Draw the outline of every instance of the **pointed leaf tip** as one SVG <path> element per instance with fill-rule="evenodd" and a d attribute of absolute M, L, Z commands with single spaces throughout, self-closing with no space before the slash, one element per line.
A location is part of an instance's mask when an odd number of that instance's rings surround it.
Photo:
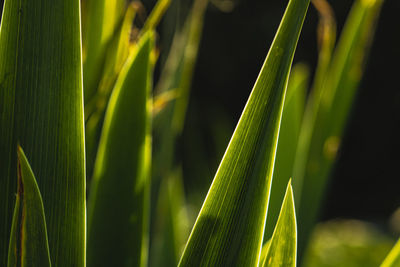
<path fill-rule="evenodd" d="M 294 267 L 296 266 L 297 234 L 297 229 L 292 187 L 290 178 L 289 181 L 277 224 L 274 231 L 269 247 L 268 251 L 262 266 L 289 266 Z"/>
<path fill-rule="evenodd" d="M 48 242 L 46 225 L 42 198 L 35 178 L 28 161 L 19 143 L 17 146 L 17 170 L 18 186 L 9 246 L 8 267 L 20 266 L 22 267 L 35 265 L 44 267 L 51 266 Z"/>

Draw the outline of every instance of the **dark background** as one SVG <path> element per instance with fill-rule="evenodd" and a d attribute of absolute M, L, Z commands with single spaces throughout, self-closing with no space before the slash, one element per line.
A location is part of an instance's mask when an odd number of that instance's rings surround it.
<path fill-rule="evenodd" d="M 197 195 L 197 203 L 203 199 L 211 182 L 219 162 L 255 81 L 288 1 L 236 0 L 232 12 L 223 12 L 211 4 L 206 12 L 204 32 L 195 73 L 184 134 L 179 143 L 180 148 L 177 153 L 182 157 L 187 191 Z M 353 109 L 333 176 L 327 192 L 322 214 L 324 220 L 338 217 L 364 219 L 385 225 L 390 216 L 400 205 L 400 176 L 399 172 L 400 158 L 400 87 L 399 83 L 400 41 L 400 24 L 399 20 L 400 2 L 395 0 L 385 0 L 369 58 L 356 102 Z M 294 62 L 306 62 L 313 72 L 317 60 L 316 31 L 318 16 L 314 8 L 310 6 L 299 42 Z M 339 35 L 353 1 L 343 0 L 330 1 L 336 15 Z M 149 10 L 155 1 L 149 0 L 144 3 Z M 182 1 L 183 5 L 188 5 L 189 1 Z M 1 7 L 4 0 L 0 0 Z"/>
<path fill-rule="evenodd" d="M 181 143 L 187 191 L 198 192 L 200 201 L 204 198 L 232 133 L 259 72 L 288 1 L 237 0 L 235 7 L 230 13 L 224 13 L 211 4 L 206 14 L 204 31 L 194 78 L 184 134 Z M 400 156 L 400 87 L 399 83 L 400 41 L 400 24 L 398 17 L 400 2 L 388 0 L 384 3 L 357 99 L 354 105 L 337 163 L 330 183 L 321 215 L 324 220 L 335 218 L 353 218 L 366 220 L 381 224 L 384 228 L 391 215 L 400 205 L 400 176 L 399 172 Z M 313 73 L 317 59 L 316 30 L 318 15 L 314 7 L 310 6 L 299 42 L 294 61 L 307 63 Z M 339 36 L 353 1 L 330 1 L 336 16 Z M 202 164 L 193 151 L 205 155 L 209 164 Z"/>

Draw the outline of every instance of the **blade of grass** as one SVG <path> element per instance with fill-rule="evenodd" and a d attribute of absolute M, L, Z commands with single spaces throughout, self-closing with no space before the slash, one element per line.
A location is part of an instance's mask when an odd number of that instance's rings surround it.
<path fill-rule="evenodd" d="M 385 259 L 380 266 L 381 267 L 393 267 L 400 266 L 400 239 L 399 239 L 393 248 Z"/>
<path fill-rule="evenodd" d="M 30 163 L 37 176 L 37 182 L 42 194 L 46 217 L 50 253 L 53 265 L 58 267 L 69 266 L 84 267 L 85 257 L 85 180 L 84 157 L 84 133 L 83 122 L 80 23 L 80 0 L 40 0 L 36 1 L 24 0 L 18 1 L 6 0 L 0 32 L 0 179 L 0 266 L 6 266 L 12 217 L 15 200 L 14 194 L 17 184 L 17 161 L 16 148 L 18 139 L 30 159 Z"/>
<path fill-rule="evenodd" d="M 21 147 L 18 146 L 18 187 L 14 212 L 9 248 L 8 263 L 7 267 L 26 266 L 51 266 L 48 243 L 46 224 L 43 204 L 41 195 L 35 178 L 28 161 Z"/>
<path fill-rule="evenodd" d="M 335 161 L 337 152 L 344 129 L 361 77 L 370 42 L 373 36 L 375 23 L 383 0 L 357 0 L 354 5 L 349 15 L 325 78 L 319 99 L 310 105 L 315 105 L 309 109 L 312 110 L 305 119 L 299 142 L 303 149 L 299 148 L 297 152 L 294 170 L 296 198 L 298 202 L 299 234 L 299 252 L 300 258 L 309 235 L 315 222 L 329 176 L 331 170 Z"/>
<path fill-rule="evenodd" d="M 296 220 L 294 203 L 293 192 L 291 184 L 291 181 L 289 181 L 285 195 L 280 213 L 268 250 L 266 257 L 262 266 L 283 266 L 287 267 L 296 265 L 297 231 Z"/>
<path fill-rule="evenodd" d="M 85 27 L 83 31 L 83 68 L 85 103 L 86 103 L 93 97 L 97 90 L 103 69 L 106 51 L 108 45 L 120 23 L 122 18 L 126 3 L 126 0 L 89 0 L 86 4 L 86 19 L 84 25 Z"/>
<path fill-rule="evenodd" d="M 112 94 L 107 110 L 94 171 L 94 176 L 89 200 L 88 243 L 88 266 L 143 266 L 147 265 L 148 219 L 147 209 L 149 209 L 148 197 L 150 181 L 149 172 L 151 147 L 150 126 L 150 118 L 151 106 L 149 100 L 151 84 L 151 69 L 150 54 L 153 48 L 153 32 L 147 32 L 141 40 L 135 53 L 131 54 L 122 70 Z"/>
<path fill-rule="evenodd" d="M 188 241 L 180 262 L 179 266 L 257 266 L 259 261 L 267 211 L 270 187 L 285 93 L 290 69 L 303 22 L 309 4 L 308 0 L 291 0 L 287 8 L 258 78 L 220 165 Z"/>
<path fill-rule="evenodd" d="M 309 75 L 309 70 L 304 64 L 295 64 L 290 75 L 286 97 L 283 111 L 275 163 L 274 171 L 271 188 L 270 204 L 268 210 L 268 221 L 266 222 L 265 239 L 267 240 L 271 238 L 278 218 L 284 196 L 287 189 L 287 185 L 292 174 L 298 140 L 304 108 Z"/>

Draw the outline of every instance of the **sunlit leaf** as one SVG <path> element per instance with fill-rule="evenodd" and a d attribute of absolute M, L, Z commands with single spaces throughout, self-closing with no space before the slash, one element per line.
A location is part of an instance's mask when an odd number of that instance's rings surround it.
<path fill-rule="evenodd" d="M 46 217 L 50 253 L 53 265 L 58 267 L 69 266 L 77 267 L 84 266 L 85 258 L 85 218 L 86 210 L 85 201 L 84 134 L 83 124 L 80 16 L 80 0 L 23 0 L 19 1 L 7 0 L 4 5 L 3 15 L 0 33 L 0 190 L 0 266 L 6 266 L 12 217 L 15 201 L 15 193 L 17 186 L 17 140 L 30 158 L 30 163 L 35 173 L 42 196 Z"/>
<path fill-rule="evenodd" d="M 268 219 L 266 223 L 265 238 L 270 239 L 276 224 L 289 180 L 292 175 L 298 139 L 303 115 L 309 76 L 309 70 L 304 64 L 298 64 L 294 66 L 290 75 L 286 98 L 282 115 L 282 119 L 281 123 L 273 177 L 272 181 L 270 201 L 268 211 Z"/>
<path fill-rule="evenodd" d="M 400 239 L 399 239 L 396 244 L 393 248 L 380 266 L 383 267 L 393 267 L 400 266 Z"/>
<path fill-rule="evenodd" d="M 147 264 L 148 237 L 149 181 L 149 173 L 151 150 L 151 141 L 150 132 L 151 128 L 150 117 L 151 107 L 149 99 L 151 88 L 151 80 L 152 66 L 150 62 L 150 54 L 153 48 L 153 32 L 148 32 L 138 45 L 136 52 L 131 55 L 122 70 L 112 94 L 107 110 L 94 171 L 94 175 L 90 194 L 88 226 L 88 266 L 143 266 Z"/>
<path fill-rule="evenodd" d="M 18 147 L 18 187 L 14 212 L 10 241 L 8 261 L 8 267 L 26 266 L 51 266 L 48 243 L 45 217 L 42 199 L 37 183 L 28 161 L 21 147 Z"/>
<path fill-rule="evenodd" d="M 180 266 L 257 266 L 259 261 L 267 209 L 278 135 L 284 99 L 289 73 L 300 32 L 309 2 L 305 0 L 291 0 L 286 11 L 267 57 L 217 172 L 189 239 L 180 262 Z"/>
<path fill-rule="evenodd" d="M 266 257 L 262 266 L 269 266 L 273 267 L 277 266 L 294 267 L 296 266 L 296 262 L 297 236 L 297 231 L 295 211 L 293 193 L 291 183 L 291 181 L 289 181 L 284 199 L 280 213 L 273 235 L 271 239 Z"/>
<path fill-rule="evenodd" d="M 105 111 L 107 105 L 113 88 L 120 72 L 129 55 L 131 49 L 130 38 L 132 25 L 136 14 L 136 7 L 132 2 L 129 6 L 125 14 L 122 24 L 119 28 L 118 32 L 110 42 L 105 58 L 105 64 L 103 73 L 99 85 L 97 93 L 91 98 L 85 106 L 86 128 L 85 126 L 86 154 L 86 169 L 88 177 L 92 178 L 95 158 L 101 133 L 102 125 L 104 121 Z"/>
<path fill-rule="evenodd" d="M 118 26 L 121 22 L 126 2 L 125 0 L 87 0 L 86 7 L 86 13 L 83 32 L 83 71 L 85 95 L 85 103 L 91 99 L 97 90 L 103 69 L 107 46 L 115 33 Z"/>

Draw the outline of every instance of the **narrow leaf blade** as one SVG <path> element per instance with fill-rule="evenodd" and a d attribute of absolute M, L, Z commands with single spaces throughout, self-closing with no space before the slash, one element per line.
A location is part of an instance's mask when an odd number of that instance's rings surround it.
<path fill-rule="evenodd" d="M 302 64 L 296 64 L 293 68 L 290 77 L 282 116 L 275 165 L 271 188 L 270 204 L 268 210 L 268 219 L 266 223 L 265 238 L 268 240 L 272 236 L 279 214 L 289 180 L 293 173 L 293 169 L 295 158 L 296 150 L 304 109 L 309 73 L 308 68 Z"/>
<path fill-rule="evenodd" d="M 291 0 L 288 6 L 270 50 L 248 101 L 220 165 L 191 234 L 180 262 L 180 266 L 257 266 L 260 255 L 266 215 L 278 134 L 289 72 L 302 25 L 309 4 L 308 0 Z"/>
<path fill-rule="evenodd" d="M 28 161 L 21 147 L 18 147 L 18 189 L 11 234 L 10 241 L 8 261 L 8 267 L 21 266 L 51 266 L 44 209 L 41 195 L 35 178 Z"/>

